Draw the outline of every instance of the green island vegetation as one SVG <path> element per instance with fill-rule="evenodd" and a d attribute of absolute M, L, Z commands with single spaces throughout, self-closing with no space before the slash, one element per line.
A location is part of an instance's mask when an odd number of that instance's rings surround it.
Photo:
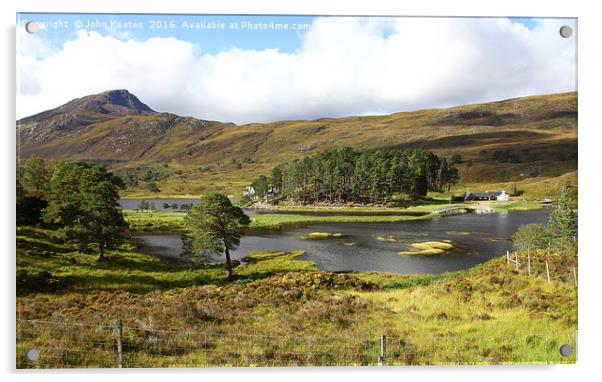
<path fill-rule="evenodd" d="M 434 218 L 434 215 L 425 214 L 417 216 L 411 215 L 335 215 L 321 216 L 286 214 L 260 214 L 251 216 L 251 221 L 249 226 L 250 230 L 265 231 L 272 231 L 290 227 L 339 222 L 357 223 L 382 222 L 394 222 L 430 219 Z M 151 231 L 180 232 L 185 229 L 184 221 L 186 214 L 182 212 L 166 211 L 155 211 L 151 212 L 143 211 L 129 210 L 123 212 L 125 218 L 133 231 Z"/>
<path fill-rule="evenodd" d="M 339 233 L 319 232 L 312 232 L 307 235 L 302 237 L 302 239 L 313 240 L 317 240 L 335 238 L 339 238 L 343 237 L 343 234 Z"/>
<path fill-rule="evenodd" d="M 421 242 L 409 244 L 415 250 L 411 251 L 402 251 L 398 253 L 401 255 L 417 255 L 428 256 L 445 254 L 450 253 L 454 249 L 454 245 L 449 240 L 445 240 L 440 242 L 438 241 Z"/>
<path fill-rule="evenodd" d="M 375 237 L 377 239 L 375 240 L 390 242 L 398 242 L 401 240 L 396 237 L 397 236 L 391 235 L 379 235 Z"/>

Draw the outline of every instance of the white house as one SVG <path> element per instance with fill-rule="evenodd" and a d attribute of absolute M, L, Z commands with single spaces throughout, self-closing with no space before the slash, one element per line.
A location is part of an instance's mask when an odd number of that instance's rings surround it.
<path fill-rule="evenodd" d="M 243 192 L 243 196 L 245 197 L 254 198 L 256 193 L 254 187 L 250 186 L 248 186 L 244 188 Z"/>
<path fill-rule="evenodd" d="M 507 201 L 509 200 L 509 196 L 503 189 L 500 193 L 494 193 L 497 194 L 496 197 L 498 201 Z"/>
<path fill-rule="evenodd" d="M 509 201 L 509 195 L 503 190 L 499 192 L 468 192 L 464 194 L 463 199 L 465 201 L 483 200 L 496 201 Z"/>

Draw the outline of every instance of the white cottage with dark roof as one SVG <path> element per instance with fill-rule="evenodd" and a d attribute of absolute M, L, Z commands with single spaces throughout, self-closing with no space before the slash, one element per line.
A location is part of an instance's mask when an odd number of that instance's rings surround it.
<path fill-rule="evenodd" d="M 463 196 L 464 201 L 509 201 L 509 196 L 504 190 L 497 192 L 466 192 Z"/>

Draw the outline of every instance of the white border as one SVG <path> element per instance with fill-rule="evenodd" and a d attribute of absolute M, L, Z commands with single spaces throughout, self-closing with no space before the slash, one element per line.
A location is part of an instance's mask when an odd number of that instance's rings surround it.
<path fill-rule="evenodd" d="M 30 380 L 37 378 L 52 381 L 101 381 L 139 377 L 152 381 L 162 381 L 172 374 L 179 380 L 230 380 L 259 381 L 306 380 L 320 377 L 364 381 L 368 378 L 429 381 L 475 380 L 506 381 L 516 378 L 536 378 L 548 381 L 590 380 L 602 362 L 598 361 L 602 312 L 599 295 L 602 252 L 599 247 L 599 214 L 595 202 L 600 200 L 600 149 L 602 124 L 600 68 L 602 68 L 600 49 L 602 33 L 600 14 L 595 11 L 594 2 L 557 1 L 531 2 L 520 0 L 476 1 L 466 0 L 435 0 L 407 2 L 389 2 L 382 0 L 335 0 L 322 2 L 273 0 L 202 1 L 180 0 L 88 0 L 77 2 L 65 0 L 4 0 L 0 2 L 3 40 L 2 81 L 4 88 L 1 95 L 2 139 L 3 201 L 8 211 L 1 221 L 3 270 L 2 286 L 5 291 L 3 301 L 2 328 L 5 333 L 1 349 L 2 371 L 9 380 Z M 217 369 L 122 371 L 62 371 L 25 373 L 14 371 L 14 226 L 15 92 L 14 25 L 16 11 L 42 12 L 199 13 L 276 14 L 462 16 L 518 16 L 579 17 L 579 217 L 580 231 L 579 360 L 577 365 L 547 366 L 440 367 L 364 368 Z"/>

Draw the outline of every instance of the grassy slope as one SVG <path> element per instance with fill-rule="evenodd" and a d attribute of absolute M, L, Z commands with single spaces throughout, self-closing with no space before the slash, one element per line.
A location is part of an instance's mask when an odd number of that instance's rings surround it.
<path fill-rule="evenodd" d="M 551 198 L 553 199 L 558 197 L 563 186 L 569 185 L 572 186 L 572 198 L 577 200 L 578 196 L 578 176 L 577 171 L 571 171 L 555 177 L 528 178 L 519 181 L 503 182 L 461 183 L 453 188 L 452 192 L 459 194 L 465 191 L 478 190 L 506 190 L 508 193 L 515 186 L 519 193 L 518 199 L 542 200 L 542 199 Z"/>
<path fill-rule="evenodd" d="M 226 283 L 224 270 L 213 266 L 190 269 L 166 265 L 151 257 L 136 253 L 131 247 L 110 253 L 111 262 L 99 265 L 90 257 L 76 254 L 73 247 L 61 243 L 55 232 L 23 227 L 18 234 L 17 268 L 26 282 L 23 270 L 29 272 L 29 283 L 20 284 L 17 311 L 21 333 L 17 346 L 17 362 L 20 367 L 52 366 L 114 366 L 113 332 L 80 325 L 76 331 L 65 330 L 65 323 L 84 325 L 109 324 L 117 315 L 124 320 L 127 361 L 130 366 L 152 366 L 240 364 L 247 365 L 342 364 L 375 364 L 379 347 L 378 338 L 382 333 L 388 336 L 388 362 L 396 364 L 500 363 L 575 362 L 575 357 L 562 358 L 557 350 L 561 343 L 575 344 L 577 292 L 569 275 L 575 260 L 533 252 L 533 267 L 540 275 L 530 277 L 506 265 L 500 258 L 469 270 L 438 276 L 401 276 L 374 272 L 340 274 L 315 271 L 314 263 L 294 260 L 298 253 L 257 253 L 246 259 L 248 264 L 235 269 L 244 278 L 233 284 Z M 43 347 L 42 362 L 36 365 L 23 362 L 24 350 L 33 345 Z M 541 265 L 544 258 L 550 261 L 553 283 L 547 284 L 541 276 Z M 46 289 L 35 293 L 26 290 L 23 285 Z M 52 275 L 34 277 L 41 269 Z M 164 330 L 186 331 L 186 336 Z M 34 325 L 27 320 L 42 320 Z"/>
<path fill-rule="evenodd" d="M 575 93 L 564 94 L 520 99 L 488 104 L 468 105 L 455 108 L 430 110 L 371 117 L 351 117 L 331 120 L 286 122 L 274 124 L 255 124 L 240 127 L 243 131 L 249 127 L 253 131 L 265 132 L 265 138 L 251 157 L 257 163 L 243 164 L 242 169 L 235 169 L 227 155 L 222 158 L 220 166 L 208 162 L 212 170 L 201 175 L 193 174 L 190 179 L 203 184 L 207 188 L 217 188 L 233 195 L 239 195 L 243 186 L 257 174 L 268 173 L 275 164 L 310 154 L 320 149 L 347 146 L 359 148 L 391 147 L 395 146 L 405 148 L 421 147 L 449 157 L 453 154 L 461 154 L 464 162 L 459 165 L 462 182 L 471 190 L 493 187 L 510 188 L 510 184 L 518 182 L 518 188 L 525 192 L 524 197 L 534 198 L 551 196 L 543 183 L 569 172 L 575 173 L 577 162 L 573 159 L 561 159 L 560 154 L 577 152 L 577 138 L 576 98 Z M 528 151 L 531 157 L 522 159 L 523 163 L 499 163 L 492 160 L 491 156 L 494 150 L 512 149 L 517 152 Z M 160 184 L 160 188 L 169 194 L 183 187 L 170 179 Z M 240 157 L 250 155 L 242 149 L 237 151 Z M 316 148 L 305 152 L 309 146 Z M 465 191 L 461 186 L 457 191 Z"/>
<path fill-rule="evenodd" d="M 449 157 L 453 154 L 461 154 L 464 162 L 459 165 L 462 180 L 468 188 L 475 189 L 499 183 L 524 182 L 525 197 L 539 197 L 541 182 L 576 170 L 577 132 L 577 93 L 565 93 L 516 99 L 483 104 L 467 105 L 446 109 L 423 110 L 380 116 L 352 117 L 306 121 L 286 121 L 238 126 L 178 117 L 166 114 L 150 116 L 124 117 L 92 125 L 80 133 L 47 143 L 25 142 L 20 146 L 23 156 L 35 154 L 50 158 L 78 158 L 104 161 L 117 170 L 131 167 L 164 164 L 169 166 L 170 178 L 157 182 L 163 196 L 197 195 L 208 190 L 219 190 L 238 197 L 243 187 L 259 174 L 266 174 L 278 163 L 312 154 L 323 149 L 347 146 L 363 149 L 381 147 L 424 148 Z M 521 163 L 498 163 L 491 158 L 494 150 L 512 149 L 521 156 Z M 148 196 L 153 194 L 142 185 L 126 191 L 126 196 Z M 247 157 L 252 163 L 243 163 L 239 170 L 234 162 Z M 25 124 L 21 127 L 25 132 L 32 126 Z"/>
<path fill-rule="evenodd" d="M 17 271 L 21 294 L 54 291 L 62 292 L 67 291 L 87 293 L 95 291 L 112 291 L 125 290 L 136 293 L 144 293 L 159 289 L 164 290 L 204 284 L 223 285 L 228 283 L 223 265 L 177 266 L 164 262 L 155 257 L 138 253 L 135 244 L 130 242 L 124 244 L 117 250 L 110 251 L 110 261 L 98 263 L 94 256 L 78 253 L 73 245 L 63 243 L 60 234 L 54 231 L 28 227 L 20 227 L 17 232 Z M 277 253 L 251 256 L 244 261 L 249 263 L 236 272 L 243 277 L 253 274 L 253 279 L 268 277 L 276 272 L 315 270 L 315 264 L 302 261 L 290 261 L 301 252 L 289 254 Z M 253 261 L 260 258 L 261 262 Z M 42 274 L 49 271 L 50 275 Z"/>

